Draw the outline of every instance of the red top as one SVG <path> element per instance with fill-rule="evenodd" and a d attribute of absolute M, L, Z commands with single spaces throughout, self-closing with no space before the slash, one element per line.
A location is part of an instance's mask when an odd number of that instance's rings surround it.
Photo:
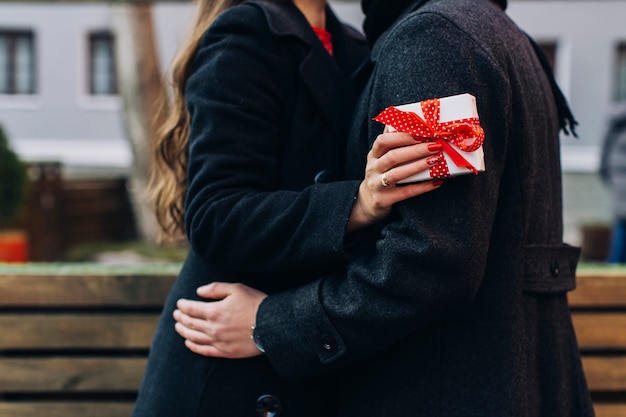
<path fill-rule="evenodd" d="M 316 27 L 312 27 L 314 31 L 320 40 L 331 56 L 333 56 L 333 52 L 332 37 L 331 33 L 324 29 L 323 29 Z"/>

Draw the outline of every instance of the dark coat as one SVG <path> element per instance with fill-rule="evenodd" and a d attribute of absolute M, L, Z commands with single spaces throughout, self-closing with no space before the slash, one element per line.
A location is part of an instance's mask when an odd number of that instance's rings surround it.
<path fill-rule="evenodd" d="M 432 417 L 436 416 L 495 417 L 554 417 L 593 416 L 593 412 L 568 307 L 566 292 L 573 289 L 578 250 L 562 243 L 562 200 L 558 118 L 549 83 L 526 36 L 496 5 L 486 0 L 431 0 L 407 16 L 373 46 L 374 73 L 357 108 L 354 128 L 348 145 L 349 175 L 361 175 L 365 153 L 383 126 L 370 120 L 386 107 L 469 92 L 477 98 L 478 110 L 485 133 L 486 172 L 447 180 L 439 190 L 396 205 L 388 223 L 372 228 L 359 242 L 346 274 L 331 274 L 303 287 L 272 295 L 262 302 L 257 317 L 257 329 L 270 361 L 283 377 L 298 380 L 335 370 L 345 379 L 338 416 Z"/>
<path fill-rule="evenodd" d="M 191 251 L 166 303 L 151 350 L 147 370 L 133 416 L 202 417 L 247 417 L 255 415 L 256 401 L 261 395 L 270 394 L 282 401 L 284 416 L 300 417 L 325 415 L 321 408 L 328 395 L 320 394 L 326 387 L 282 383 L 263 357 L 240 361 L 206 358 L 188 351 L 175 331 L 172 316 L 176 300 L 182 297 L 196 299 L 195 288 L 214 280 L 240 281 L 269 292 L 304 283 L 324 271 L 335 269 L 344 262 L 343 244 L 346 225 L 360 181 L 329 182 L 344 177 L 345 145 L 352 113 L 357 97 L 349 77 L 368 57 L 368 49 L 361 34 L 339 23 L 329 8 L 326 27 L 333 35 L 334 61 L 324 48 L 299 10 L 291 2 L 276 3 L 257 1 L 232 8 L 221 15 L 203 37 L 195 58 L 186 91 L 191 120 L 189 155 L 189 186 L 186 204 L 186 224 Z"/>

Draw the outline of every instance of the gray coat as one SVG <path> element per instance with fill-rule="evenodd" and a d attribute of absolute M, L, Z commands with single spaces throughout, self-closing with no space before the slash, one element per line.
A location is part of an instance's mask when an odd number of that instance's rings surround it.
<path fill-rule="evenodd" d="M 613 214 L 616 219 L 626 219 L 626 108 L 621 108 L 619 113 L 612 117 L 609 128 L 604 141 L 603 146 L 600 171 L 605 182 L 610 190 L 612 201 Z"/>
<path fill-rule="evenodd" d="M 439 190 L 396 205 L 388 221 L 349 243 L 352 257 L 345 273 L 330 274 L 306 286 L 272 295 L 261 304 L 257 319 L 258 334 L 272 364 L 283 377 L 297 380 L 337 370 L 344 382 L 338 416 L 432 417 L 441 416 L 493 417 L 592 416 L 593 412 L 567 303 L 567 291 L 573 289 L 579 250 L 562 243 L 561 167 L 559 157 L 559 125 L 550 85 L 525 34 L 496 6 L 486 0 L 432 0 L 406 16 L 373 46 L 374 72 L 359 104 L 348 148 L 350 176 L 362 176 L 364 156 L 382 127 L 370 119 L 388 106 L 469 92 L 477 98 L 479 115 L 486 134 L 484 143 L 486 172 L 447 180 Z"/>

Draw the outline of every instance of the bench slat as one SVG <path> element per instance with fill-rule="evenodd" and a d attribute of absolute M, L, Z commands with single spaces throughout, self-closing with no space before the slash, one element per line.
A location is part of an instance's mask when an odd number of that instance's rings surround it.
<path fill-rule="evenodd" d="M 596 308 L 600 307 L 604 308 L 611 307 L 626 307 L 626 278 L 624 275 L 596 274 L 587 274 L 583 272 L 577 274 L 577 289 L 568 294 L 570 306 L 574 308 Z"/>
<path fill-rule="evenodd" d="M 139 388 L 146 363 L 146 358 L 0 358 L 0 393 L 44 393 L 105 392 L 109 393 L 120 392 L 136 392 Z"/>
<path fill-rule="evenodd" d="M 589 387 L 591 391 L 615 392 L 626 391 L 626 356 L 614 357 L 588 356 L 582 356 L 583 366 Z"/>
<path fill-rule="evenodd" d="M 594 403 L 594 409 L 596 413 L 596 417 L 622 417 L 626 416 L 626 404 L 620 404 L 598 403 Z"/>
<path fill-rule="evenodd" d="M 0 358 L 0 392 L 9 393 L 24 392 L 121 392 L 136 391 L 139 387 L 146 362 L 144 358 L 28 358 L 12 359 Z M 617 358 L 585 356 L 582 360 L 590 390 L 607 392 L 626 391 L 626 356 Z"/>
<path fill-rule="evenodd" d="M 0 402 L 0 415 L 4 417 L 31 417 L 35 416 L 56 417 L 122 417 L 131 416 L 134 404 L 131 402 L 111 402 L 107 401 L 106 403 L 100 402 L 24 402 L 9 403 Z"/>
<path fill-rule="evenodd" d="M 609 349 L 626 350 L 626 314 L 612 313 L 574 312 L 572 315 L 573 321 L 577 336 L 579 345 L 581 349 Z"/>
<path fill-rule="evenodd" d="M 159 316 L 159 313 L 145 314 L 93 314 L 89 313 L 79 314 L 10 314 L 0 315 L 0 350 L 31 349 L 149 349 Z"/>
<path fill-rule="evenodd" d="M 0 277 L 0 307 L 31 307 L 35 306 L 52 307 L 87 307 L 94 308 L 110 306 L 146 307 L 161 308 L 166 297 L 174 281 L 175 277 L 171 275 L 155 276 L 123 276 L 91 275 L 85 276 L 77 275 L 57 276 L 5 275 Z"/>

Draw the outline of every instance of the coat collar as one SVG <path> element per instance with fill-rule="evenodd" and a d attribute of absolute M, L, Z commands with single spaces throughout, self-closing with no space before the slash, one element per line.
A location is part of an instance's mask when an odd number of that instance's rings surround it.
<path fill-rule="evenodd" d="M 402 13 L 400 13 L 393 24 L 377 38 L 374 44 L 372 50 L 371 59 L 374 63 L 377 61 L 381 51 L 382 46 L 385 44 L 385 41 L 388 36 L 390 32 L 397 24 L 399 22 L 410 14 L 415 11 L 429 1 L 427 0 L 414 0 L 409 3 Z"/>
<path fill-rule="evenodd" d="M 327 121 L 343 141 L 348 135 L 349 122 L 345 120 L 346 114 L 351 114 L 356 101 L 356 95 L 350 83 L 350 78 L 362 61 L 363 56 L 353 50 L 352 46 L 347 44 L 348 40 L 344 27 L 328 6 L 326 10 L 327 18 L 327 30 L 332 34 L 335 59 L 330 56 L 317 37 L 305 17 L 293 3 L 289 2 L 279 3 L 262 0 L 253 1 L 260 5 L 265 12 L 270 31 L 277 36 L 297 38 L 308 50 L 299 67 L 302 80 L 320 107 Z"/>

